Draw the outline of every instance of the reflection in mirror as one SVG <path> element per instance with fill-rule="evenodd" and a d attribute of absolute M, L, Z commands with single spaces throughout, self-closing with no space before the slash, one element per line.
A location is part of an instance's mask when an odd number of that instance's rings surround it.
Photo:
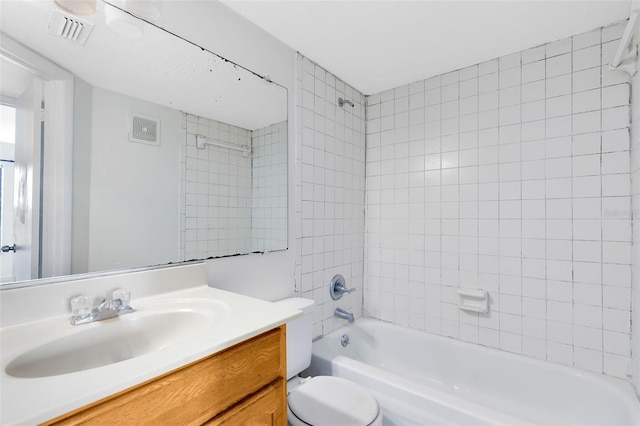
<path fill-rule="evenodd" d="M 0 18 L 2 74 L 0 103 L 16 110 L 16 144 L 2 142 L 2 205 L 16 206 L 12 211 L 2 210 L 1 245 L 16 245 L 16 252 L 1 253 L 2 282 L 155 265 L 186 260 L 287 249 L 287 94 L 284 88 L 165 30 L 177 8 L 189 7 L 197 11 L 198 1 L 150 3 L 153 13 L 143 21 L 100 1 L 95 16 L 78 18 L 61 12 L 52 1 L 34 0 L 2 1 Z M 81 25 L 82 33 L 69 36 L 63 28 L 69 22 Z"/>

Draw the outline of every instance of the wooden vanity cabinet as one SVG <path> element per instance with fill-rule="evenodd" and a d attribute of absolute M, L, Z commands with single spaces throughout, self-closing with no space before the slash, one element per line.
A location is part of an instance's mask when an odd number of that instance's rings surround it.
<path fill-rule="evenodd" d="M 282 410 L 280 402 L 283 393 L 285 393 L 285 404 L 286 402 L 286 380 L 280 379 L 243 401 L 237 404 L 220 415 L 205 423 L 208 426 L 262 425 L 266 425 L 273 426 L 286 424 L 287 418 L 286 406 Z"/>
<path fill-rule="evenodd" d="M 235 425 L 287 425 L 286 394 L 286 329 L 284 325 L 247 340 L 220 352 L 61 416 L 44 424 L 47 425 L 78 425 L 82 424 L 119 425 Z"/>

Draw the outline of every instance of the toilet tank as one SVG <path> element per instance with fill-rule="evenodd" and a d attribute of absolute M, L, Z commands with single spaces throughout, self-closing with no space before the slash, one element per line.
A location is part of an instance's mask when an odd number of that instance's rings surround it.
<path fill-rule="evenodd" d="M 285 305 L 289 308 L 302 310 L 304 315 L 286 323 L 286 333 L 287 379 L 291 378 L 305 369 L 310 365 L 311 359 L 312 339 L 313 311 L 314 301 L 310 299 L 300 298 L 289 298 L 274 302 Z"/>

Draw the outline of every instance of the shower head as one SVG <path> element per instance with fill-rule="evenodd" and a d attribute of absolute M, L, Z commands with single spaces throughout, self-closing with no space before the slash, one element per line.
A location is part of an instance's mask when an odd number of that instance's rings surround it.
<path fill-rule="evenodd" d="M 343 98 L 339 98 L 338 101 L 339 108 L 340 107 L 344 107 L 344 104 L 347 104 L 351 106 L 352 107 L 354 107 L 354 103 L 348 100 L 344 100 Z"/>

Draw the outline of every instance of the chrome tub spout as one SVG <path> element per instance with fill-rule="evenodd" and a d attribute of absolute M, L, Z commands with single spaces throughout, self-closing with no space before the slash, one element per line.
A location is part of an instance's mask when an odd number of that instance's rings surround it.
<path fill-rule="evenodd" d="M 337 317 L 343 319 L 348 320 L 349 323 L 353 323 L 355 321 L 354 316 L 353 314 L 346 311 L 340 308 L 336 308 L 334 314 Z"/>

